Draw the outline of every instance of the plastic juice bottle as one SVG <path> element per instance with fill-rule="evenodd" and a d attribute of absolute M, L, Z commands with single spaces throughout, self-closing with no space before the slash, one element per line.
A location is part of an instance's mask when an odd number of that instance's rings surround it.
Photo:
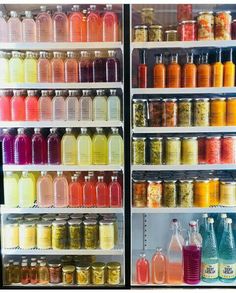
<path fill-rule="evenodd" d="M 222 237 L 222 236 L 224 229 L 225 221 L 227 217 L 227 214 L 226 213 L 222 213 L 220 216 L 220 220 L 216 228 L 216 235 L 218 248 L 219 248 Z"/>
<path fill-rule="evenodd" d="M 230 49 L 228 61 L 225 62 L 224 65 L 223 83 L 224 87 L 234 87 L 235 83 L 235 66 L 234 62 L 233 64 L 232 49 Z"/>
<path fill-rule="evenodd" d="M 141 255 L 140 253 L 140 257 L 136 262 L 136 280 L 137 284 L 148 284 L 150 281 L 150 273 L 149 262 L 146 258 L 146 256 L 143 252 Z"/>
<path fill-rule="evenodd" d="M 81 128 L 81 133 L 78 137 L 77 139 L 78 161 L 78 165 L 91 165 L 92 163 L 92 141 L 90 136 L 88 135 L 87 128 Z"/>
<path fill-rule="evenodd" d="M 25 100 L 25 105 L 26 121 L 38 121 L 39 119 L 38 99 L 37 95 L 37 91 L 33 90 L 28 90 L 27 93 L 28 95 Z"/>
<path fill-rule="evenodd" d="M 216 61 L 212 66 L 212 86 L 215 87 L 222 87 L 223 85 L 223 73 L 224 67 L 221 60 L 221 49 L 218 49 L 216 53 Z"/>
<path fill-rule="evenodd" d="M 229 283 L 234 281 L 236 277 L 236 251 L 235 242 L 232 230 L 232 219 L 230 218 L 226 218 L 225 221 L 224 229 L 221 241 L 220 240 L 219 251 L 219 278 L 221 282 Z"/>
<path fill-rule="evenodd" d="M 111 128 L 112 132 L 108 139 L 108 164 L 115 165 L 122 165 L 123 163 L 123 153 L 124 155 L 123 148 L 123 140 L 119 133 L 119 132 L 118 128 Z"/>
<path fill-rule="evenodd" d="M 211 86 L 212 74 L 211 70 L 211 66 L 212 65 L 208 64 L 208 53 L 207 53 L 201 56 L 200 64 L 198 64 L 197 69 L 197 86 L 200 87 L 209 87 Z"/>
<path fill-rule="evenodd" d="M 108 50 L 108 57 L 106 60 L 106 82 L 118 82 L 121 80 L 120 77 L 120 63 L 118 59 L 117 57 L 116 59 L 116 52 L 113 50 Z"/>
<path fill-rule="evenodd" d="M 2 148 L 2 156 L 3 164 L 14 164 L 14 145 L 15 137 L 11 134 L 10 133 L 8 129 L 3 129 L 3 133 Z"/>
<path fill-rule="evenodd" d="M 139 53 L 140 62 L 137 69 L 137 84 L 138 88 L 147 88 L 148 80 L 147 81 L 148 75 L 148 67 L 146 63 L 146 50 L 140 50 Z"/>
<path fill-rule="evenodd" d="M 181 68 L 179 64 L 178 63 L 178 54 L 172 54 L 171 57 L 171 62 L 167 67 L 167 87 L 170 88 L 177 88 L 181 87 Z"/>
<path fill-rule="evenodd" d="M 83 14 L 84 13 L 80 12 L 79 5 L 73 5 L 72 12 L 73 13 L 70 13 L 68 21 L 69 21 L 69 38 L 70 42 L 82 42 L 83 40 L 83 34 L 85 33 L 83 30 L 82 21 L 83 23 Z"/>
<path fill-rule="evenodd" d="M 64 54 L 61 52 L 53 52 L 53 59 L 51 60 L 52 74 L 52 82 L 55 83 L 61 83 L 65 82 L 65 67 L 63 57 L 64 59 Z"/>
<path fill-rule="evenodd" d="M 82 90 L 82 95 L 79 100 L 79 120 L 82 121 L 92 121 L 93 112 L 92 109 L 93 103 L 91 95 L 91 91 L 89 90 Z"/>
<path fill-rule="evenodd" d="M 8 83 L 9 81 L 9 64 L 8 53 L 1 51 L 0 52 L 0 69 L 1 67 L 0 76 L 0 82 L 3 83 Z"/>
<path fill-rule="evenodd" d="M 83 198 L 82 187 L 80 183 L 80 182 L 77 181 L 77 177 L 73 176 L 71 177 L 71 181 L 69 185 L 69 207 L 82 207 L 83 205 Z"/>
<path fill-rule="evenodd" d="M 25 98 L 24 96 L 25 92 L 21 90 L 14 90 L 13 93 L 14 94 L 11 100 L 11 107 L 12 117 L 12 121 L 25 121 L 26 116 L 25 113 Z"/>
<path fill-rule="evenodd" d="M 55 93 L 55 95 L 52 100 L 53 116 L 53 120 L 65 120 L 65 100 L 63 94 L 65 93 L 61 90 L 56 90 Z"/>
<path fill-rule="evenodd" d="M 51 16 L 46 10 L 46 6 L 40 6 L 41 12 L 37 15 L 36 22 L 36 29 L 37 41 L 40 42 L 51 42 L 53 38 L 52 37 L 52 20 Z"/>
<path fill-rule="evenodd" d="M 52 73 L 51 62 L 49 58 L 49 54 L 47 52 L 43 51 L 42 50 L 39 54 L 38 65 L 38 82 L 41 83 L 51 83 L 52 81 Z"/>
<path fill-rule="evenodd" d="M 93 120 L 95 121 L 99 121 L 99 120 L 103 121 L 107 121 L 107 97 L 104 90 L 98 90 L 96 91 L 97 95 L 94 97 L 93 102 Z"/>
<path fill-rule="evenodd" d="M 62 160 L 62 164 L 67 165 L 76 165 L 77 161 L 77 142 L 75 137 L 72 133 L 72 129 L 70 128 L 66 128 L 66 133 L 63 135 L 61 145 Z"/>
<path fill-rule="evenodd" d="M 117 96 L 115 88 L 110 90 L 110 95 L 107 100 L 107 115 L 108 121 L 120 121 L 121 119 L 121 111 L 120 98 Z"/>
<path fill-rule="evenodd" d="M 53 119 L 52 110 L 52 100 L 50 96 L 48 91 L 44 90 L 42 90 L 41 93 L 41 97 L 40 97 L 38 102 L 39 108 L 39 120 L 42 121 L 50 121 Z"/>
<path fill-rule="evenodd" d="M 192 88 L 196 87 L 197 83 L 197 68 L 195 64 L 193 62 L 193 53 L 189 54 L 187 54 L 187 62 L 183 67 L 183 87 L 186 88 Z"/>
<path fill-rule="evenodd" d="M 61 140 L 59 136 L 56 132 L 56 128 L 51 128 L 50 131 L 50 133 L 47 139 L 47 152 L 48 164 L 60 164 L 61 162 Z"/>
<path fill-rule="evenodd" d="M 22 40 L 22 23 L 18 16 L 17 12 L 15 11 L 11 11 L 10 13 L 10 17 L 8 20 L 8 36 L 9 42 L 21 42 Z"/>
<path fill-rule="evenodd" d="M 155 284 L 161 284 L 165 283 L 166 265 L 166 261 L 165 257 L 162 252 L 162 248 L 158 247 L 156 250 L 156 253 L 153 255 L 152 260 L 152 268 L 151 273 L 152 271 L 152 283 Z"/>
<path fill-rule="evenodd" d="M 24 134 L 24 129 L 22 128 L 18 128 L 20 129 L 17 129 L 18 134 L 15 139 L 14 146 L 14 151 L 15 160 L 14 158 L 15 164 L 30 164 L 31 162 L 31 156 L 32 152 L 31 147 L 31 141 L 29 137 L 28 138 L 26 134 Z"/>
<path fill-rule="evenodd" d="M 110 207 L 110 200 L 108 191 L 108 187 L 106 183 L 104 181 L 104 177 L 102 176 L 98 176 L 98 182 L 96 184 L 96 199 L 97 207 Z"/>
<path fill-rule="evenodd" d="M 117 14 L 112 11 L 112 5 L 110 4 L 106 4 L 106 11 L 103 16 L 102 19 L 102 28 L 103 38 L 103 42 L 118 42 L 119 34 L 119 23 L 118 19 Z"/>
<path fill-rule="evenodd" d="M 69 192 L 68 183 L 66 178 L 63 174 L 63 172 L 57 172 L 57 176 L 54 178 L 53 183 L 54 201 L 54 207 L 58 208 L 61 207 L 66 207 L 68 206 Z"/>
<path fill-rule="evenodd" d="M 154 56 L 156 57 L 155 58 L 156 62 L 153 68 L 153 87 L 156 88 L 165 88 L 166 86 L 166 67 L 163 62 L 163 56 L 162 54 L 158 54 Z"/>
<path fill-rule="evenodd" d="M 19 178 L 17 174 L 12 172 L 6 172 L 4 176 L 4 196 L 5 206 L 10 208 L 14 208 L 18 207 L 19 203 L 19 197 L 18 184 Z"/>
<path fill-rule="evenodd" d="M 62 7 L 61 5 L 57 5 L 57 10 L 53 15 L 52 19 L 53 23 L 53 38 L 54 42 L 67 42 L 68 40 L 68 20 L 67 15 L 63 12 L 62 11 Z"/>
<path fill-rule="evenodd" d="M 51 175 L 44 171 L 42 171 L 40 176 L 37 181 L 37 203 L 38 207 L 46 208 L 47 207 L 52 207 L 54 202 L 53 201 L 53 180 L 51 176 Z"/>
<path fill-rule="evenodd" d="M 80 82 L 93 82 L 93 66 L 92 62 L 90 58 L 90 55 L 88 51 L 81 51 L 81 57 L 78 64 L 79 73 L 78 71 L 79 77 Z"/>
<path fill-rule="evenodd" d="M 77 90 L 69 90 L 69 96 L 67 97 L 65 101 L 66 115 L 66 120 L 69 121 L 78 121 L 79 119 L 79 103 L 78 99 L 79 93 Z"/>
<path fill-rule="evenodd" d="M 22 208 L 29 208 L 34 206 L 35 196 L 35 185 L 33 180 L 29 173 L 24 171 L 23 173 L 22 171 L 22 176 L 20 177 L 18 185 L 19 185 L 19 207 Z"/>
<path fill-rule="evenodd" d="M 3 11 L 0 11 L 0 42 L 8 42 L 8 25 L 6 19 L 3 14 Z"/>
<path fill-rule="evenodd" d="M 12 92 L 8 90 L 0 90 L 0 121 L 11 121 L 11 98 Z"/>
<path fill-rule="evenodd" d="M 204 240 L 208 229 L 208 214 L 206 213 L 205 212 L 202 216 L 203 221 L 201 225 L 200 226 L 199 232 L 201 235 L 203 240 Z"/>
<path fill-rule="evenodd" d="M 103 58 L 102 53 L 101 51 L 94 51 L 95 57 L 93 61 L 93 82 L 105 82 L 106 80 L 106 60 L 107 59 Z"/>
<path fill-rule="evenodd" d="M 122 188 L 120 184 L 117 179 L 117 176 L 112 176 L 111 179 L 112 180 L 109 185 L 108 187 L 110 202 L 110 206 L 113 207 L 122 207 Z"/>
<path fill-rule="evenodd" d="M 85 180 L 83 186 L 83 206 L 86 207 L 96 207 L 96 191 L 94 182 L 91 180 L 90 176 L 85 176 L 84 178 Z"/>
<path fill-rule="evenodd" d="M 88 17 L 87 15 L 87 41 L 90 42 L 101 42 L 102 40 L 102 21 L 98 11 L 96 11 L 96 5 L 90 5 Z"/>
<path fill-rule="evenodd" d="M 103 129 L 101 128 L 96 128 L 96 132 L 93 137 L 92 142 L 92 154 L 93 164 L 96 165 L 106 165 L 108 162 L 108 143 L 107 138 L 103 132 Z"/>
<path fill-rule="evenodd" d="M 34 130 L 34 134 L 32 137 L 32 163 L 35 164 L 46 164 L 47 160 L 46 153 L 47 155 L 47 146 L 46 141 L 42 134 L 40 132 L 40 128 L 35 128 Z"/>
<path fill-rule="evenodd" d="M 67 54 L 67 58 L 65 61 L 65 82 L 70 83 L 74 83 L 79 81 L 78 69 L 77 54 L 74 52 L 68 51 Z"/>
<path fill-rule="evenodd" d="M 25 82 L 32 83 L 36 83 L 38 82 L 37 71 L 37 61 L 35 53 L 30 51 L 27 51 L 26 53 L 26 57 L 24 60 L 24 78 Z"/>
<path fill-rule="evenodd" d="M 36 42 L 36 24 L 33 18 L 32 13 L 31 11 L 25 11 L 25 17 L 22 22 L 22 34 L 23 42 Z"/>
<path fill-rule="evenodd" d="M 205 238 L 203 239 L 202 256 L 202 280 L 206 282 L 213 282 L 217 281 L 218 277 L 218 254 L 217 243 L 214 228 L 214 219 L 212 218 L 208 218 L 208 230 L 207 230 Z"/>
<path fill-rule="evenodd" d="M 11 59 L 9 61 L 9 81 L 12 82 L 19 83 L 23 83 L 24 81 L 24 62 L 22 58 L 22 53 L 15 51 L 14 52 L 13 50 Z"/>

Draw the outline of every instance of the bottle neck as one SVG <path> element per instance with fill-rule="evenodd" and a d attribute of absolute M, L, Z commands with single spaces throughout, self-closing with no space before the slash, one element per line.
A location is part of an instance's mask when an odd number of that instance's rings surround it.
<path fill-rule="evenodd" d="M 140 53 L 140 64 L 146 64 L 146 51 L 144 50 L 143 49 Z"/>
<path fill-rule="evenodd" d="M 156 64 L 162 64 L 163 62 L 163 60 L 162 55 L 157 55 L 156 58 Z"/>
<path fill-rule="evenodd" d="M 187 57 L 187 63 L 189 64 L 193 64 L 193 54 L 188 54 Z"/>
<path fill-rule="evenodd" d="M 216 61 L 217 63 L 221 63 L 222 62 L 221 55 L 221 51 L 218 51 L 216 55 Z"/>
<path fill-rule="evenodd" d="M 171 58 L 171 63 L 176 63 L 177 65 L 178 61 L 178 55 L 176 54 L 177 55 L 172 55 Z"/>

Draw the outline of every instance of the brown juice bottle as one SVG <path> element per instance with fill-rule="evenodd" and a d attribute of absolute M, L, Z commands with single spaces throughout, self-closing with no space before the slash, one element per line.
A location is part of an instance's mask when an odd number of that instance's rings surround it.
<path fill-rule="evenodd" d="M 162 54 L 158 54 L 154 57 L 156 58 L 156 62 L 153 68 L 153 87 L 156 88 L 165 88 L 166 86 L 166 68 L 164 64 L 163 63 L 163 59 Z"/>
<path fill-rule="evenodd" d="M 221 50 L 218 50 L 216 53 L 216 61 L 212 66 L 212 86 L 215 87 L 222 87 L 223 85 L 223 65 L 221 61 Z"/>
<path fill-rule="evenodd" d="M 201 61 L 197 68 L 197 86 L 200 87 L 210 87 L 211 85 L 211 66 L 212 65 L 208 64 L 208 53 L 202 55 Z"/>
<path fill-rule="evenodd" d="M 192 54 L 187 54 L 187 62 L 183 67 L 183 78 L 182 80 L 184 89 L 185 88 L 195 88 L 196 86 L 197 66 L 193 63 L 193 54 L 191 53 Z"/>
<path fill-rule="evenodd" d="M 171 62 L 167 67 L 167 87 L 170 88 L 180 88 L 181 84 L 181 68 L 179 64 L 178 63 L 178 54 L 172 54 L 171 57 Z"/>
<path fill-rule="evenodd" d="M 224 63 L 224 67 L 223 82 L 223 86 L 226 87 L 234 87 L 235 85 L 235 64 L 233 63 L 232 54 L 232 49 L 230 49 L 229 56 L 229 60 Z"/>

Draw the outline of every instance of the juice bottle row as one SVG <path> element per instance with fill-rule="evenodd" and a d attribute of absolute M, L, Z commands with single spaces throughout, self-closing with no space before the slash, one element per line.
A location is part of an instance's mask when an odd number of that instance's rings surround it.
<path fill-rule="evenodd" d="M 139 284 L 146 284 L 150 283 L 157 284 L 163 284 L 165 283 L 173 285 L 184 284 L 191 284 L 189 285 L 199 284 L 201 281 L 213 284 L 219 280 L 226 283 L 235 282 L 235 275 L 236 255 L 235 238 L 232 229 L 232 219 L 223 214 L 215 219 L 207 214 L 203 214 L 203 219 L 199 231 L 197 221 L 190 221 L 187 231 L 187 236 L 184 241 L 183 231 L 181 227 L 181 223 L 176 219 L 172 219 L 171 224 L 172 236 L 166 248 L 166 254 L 164 254 L 162 248 L 158 247 L 156 251 L 150 260 L 151 265 L 143 252 L 136 262 L 135 282 Z"/>
<path fill-rule="evenodd" d="M 23 90 L 16 90 L 12 91 L 4 90 L 0 91 L 0 121 L 79 121 L 121 121 L 121 100 L 115 89 L 111 89 L 108 94 L 105 90 L 96 90 L 95 93 L 90 90 L 82 90 L 82 94 L 79 90 L 71 90 L 67 91 L 63 90 L 56 90 L 55 92 L 47 90 L 42 90 L 40 94 L 37 90 L 28 90 L 27 92 Z"/>
<path fill-rule="evenodd" d="M 175 127 L 177 126 L 182 127 L 201 126 L 199 127 L 214 126 L 236 126 L 236 97 L 218 97 L 210 98 L 204 97 L 184 98 L 180 98 L 151 98 L 147 100 L 145 99 L 133 99 L 133 127 Z"/>
<path fill-rule="evenodd" d="M 107 3 L 106 7 L 103 7 L 103 11 L 98 11 L 96 5 L 91 5 L 85 9 L 80 9 L 80 5 L 73 5 L 71 11 L 63 12 L 63 8 L 61 5 L 57 5 L 57 11 L 47 11 L 47 6 L 40 6 L 40 11 L 36 16 L 30 11 L 25 11 L 24 15 L 20 15 L 15 11 L 11 11 L 9 18 L 3 15 L 2 11 L 0 15 L 0 24 L 1 28 L 0 33 L 1 37 L 0 42 L 117 42 L 119 39 L 119 33 L 120 27 L 118 14 L 114 12 L 111 5 Z"/>
<path fill-rule="evenodd" d="M 221 57 L 221 50 L 218 50 L 216 54 L 214 63 L 210 64 L 208 58 L 208 53 L 202 53 L 195 62 L 193 53 L 187 53 L 185 60 L 180 66 L 178 53 L 171 54 L 171 56 L 164 59 L 162 54 L 156 54 L 155 57 L 156 61 L 152 68 L 152 72 L 151 76 L 148 76 L 148 67 L 146 59 L 146 50 L 140 50 L 139 52 L 140 56 L 139 63 L 137 70 L 137 88 L 147 88 L 148 86 L 156 88 L 178 88 L 182 87 L 184 88 L 207 87 L 235 87 L 235 64 L 233 63 L 232 52 L 231 48 L 227 55 L 225 62 L 223 64 Z M 149 65 L 150 60 L 148 60 Z"/>
<path fill-rule="evenodd" d="M 24 127 L 17 130 L 18 135 L 7 129 L 5 130 L 2 141 L 3 155 L 3 164 L 48 164 L 77 165 L 123 165 L 123 139 L 119 133 L 118 128 L 112 128 L 107 135 L 104 132 L 103 128 L 96 128 L 96 130 L 93 134 L 86 128 L 80 128 L 80 134 L 76 137 L 76 132 L 70 128 L 66 128 L 66 131 L 61 138 L 55 128 L 50 129 L 50 133 L 47 136 L 42 134 L 40 128 L 34 128 L 34 134 L 30 133 L 26 134 Z"/>
<path fill-rule="evenodd" d="M 81 51 L 81 56 L 79 59 L 79 54 L 73 51 L 69 51 L 66 53 L 54 51 L 53 54 L 43 51 L 38 54 L 38 53 L 32 51 L 28 51 L 25 53 L 17 51 L 12 51 L 12 53 L 8 53 L 3 51 L 0 52 L 0 63 L 2 67 L 2 72 L 0 76 L 0 81 L 6 83 L 10 82 L 19 83 L 59 83 L 98 82 L 117 82 L 121 81 L 120 72 L 120 62 L 116 57 L 116 51 L 112 50 L 106 51 L 96 51 L 92 54 L 87 51 Z"/>
<path fill-rule="evenodd" d="M 29 172 L 24 172 L 20 173 L 14 172 L 6 172 L 4 176 L 4 198 L 5 206 L 14 208 L 18 207 L 23 208 L 27 208 L 36 206 L 40 208 L 47 208 L 51 207 L 60 208 L 65 207 L 76 208 L 87 207 L 85 208 L 94 207 L 102 208 L 109 207 L 122 207 L 123 193 L 122 181 L 116 172 L 109 174 L 103 172 L 96 174 L 93 172 L 74 173 L 64 172 L 50 172 L 42 171 L 41 174 Z"/>

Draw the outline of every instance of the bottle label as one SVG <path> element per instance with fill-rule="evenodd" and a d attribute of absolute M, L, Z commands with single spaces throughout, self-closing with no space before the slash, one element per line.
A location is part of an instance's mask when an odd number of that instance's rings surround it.
<path fill-rule="evenodd" d="M 203 278 L 211 279 L 215 279 L 218 278 L 218 263 L 212 264 L 203 263 L 202 274 Z"/>
<path fill-rule="evenodd" d="M 236 276 L 236 263 L 232 264 L 220 264 L 219 271 L 219 276 L 224 279 L 234 279 Z"/>

